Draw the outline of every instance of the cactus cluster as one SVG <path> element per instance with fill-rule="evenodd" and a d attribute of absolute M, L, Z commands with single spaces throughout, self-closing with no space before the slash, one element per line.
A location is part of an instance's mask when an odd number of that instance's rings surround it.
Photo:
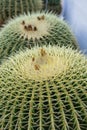
<path fill-rule="evenodd" d="M 28 13 L 28 11 L 32 12 L 30 11 L 36 11 L 42 9 L 42 0 L 0 0 L 0 24 L 4 23 L 7 19 L 12 18 L 15 16 L 19 15 L 20 14 Z"/>
<path fill-rule="evenodd" d="M 0 130 L 87 130 L 87 58 L 83 54 L 79 52 L 79 46 L 75 37 L 67 23 L 61 19 L 57 17 L 58 16 L 51 12 L 40 11 L 42 8 L 42 0 L 0 0 L 0 25 L 7 22 L 0 31 Z M 48 10 L 52 10 L 59 14 L 61 11 L 61 0 L 48 0 Z"/>
<path fill-rule="evenodd" d="M 66 23 L 55 15 L 51 13 L 46 12 L 42 12 L 40 13 L 31 13 L 33 14 L 28 13 L 28 15 L 21 15 L 20 17 L 16 17 L 16 18 L 10 21 L 9 22 L 9 23 L 5 25 L 3 29 L 1 30 L 0 35 L 0 59 L 2 59 L 9 55 L 14 53 L 15 51 L 19 51 L 20 49 L 29 48 L 30 48 L 36 45 L 45 45 L 49 44 L 54 45 L 56 44 L 60 46 L 70 46 L 75 49 L 79 48 L 76 40 L 71 30 Z"/>
<path fill-rule="evenodd" d="M 76 51 L 69 48 L 54 46 L 48 46 L 38 47 L 38 46 L 29 50 L 23 51 L 16 55 L 9 58 L 0 68 L 0 129 L 3 130 L 86 130 L 87 128 L 87 60 L 83 54 L 79 53 Z"/>

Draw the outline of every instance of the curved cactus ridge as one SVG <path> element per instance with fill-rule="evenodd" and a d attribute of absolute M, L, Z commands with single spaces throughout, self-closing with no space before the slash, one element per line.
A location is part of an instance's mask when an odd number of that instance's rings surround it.
<path fill-rule="evenodd" d="M 13 17 L 18 15 L 21 14 L 28 13 L 29 10 L 30 12 L 33 11 L 41 10 L 42 8 L 42 0 L 0 0 L 0 22 L 1 26 L 3 22 L 4 23 L 8 18 L 13 18 Z"/>
<path fill-rule="evenodd" d="M 9 60 L 5 61 L 5 63 L 1 65 L 0 70 L 0 126 L 1 130 L 57 130 L 86 130 L 87 126 L 87 60 L 84 55 L 83 55 L 79 52 L 71 49 L 71 48 L 60 47 L 56 46 L 48 46 L 38 47 L 38 46 L 28 50 L 28 49 L 25 51 L 21 51 L 20 53 L 10 57 Z"/>
<path fill-rule="evenodd" d="M 40 13 L 34 13 L 26 15 L 21 15 L 20 17 L 16 17 L 16 18 L 11 20 L 8 24 L 6 24 L 4 28 L 3 27 L 0 33 L 0 59 L 2 59 L 7 56 L 8 56 L 16 51 L 17 51 L 21 50 L 19 49 L 30 48 L 36 45 L 44 45 L 51 44 L 56 44 L 60 46 L 70 46 L 74 49 L 77 49 L 78 47 L 77 41 L 76 40 L 69 26 L 62 20 L 55 15 L 51 13 L 45 12 L 47 13 L 44 12 Z"/>

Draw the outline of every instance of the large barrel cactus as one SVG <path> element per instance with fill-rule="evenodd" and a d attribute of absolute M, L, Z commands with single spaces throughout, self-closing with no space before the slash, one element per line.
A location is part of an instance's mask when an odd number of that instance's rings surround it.
<path fill-rule="evenodd" d="M 27 47 L 30 48 L 36 45 L 40 45 L 40 46 L 44 44 L 57 44 L 61 46 L 70 46 L 75 49 L 79 48 L 78 47 L 77 42 L 71 30 L 65 22 L 57 17 L 56 15 L 50 13 L 46 13 L 42 12 L 44 13 L 34 13 L 26 15 L 21 15 L 21 16 L 16 18 L 12 20 L 7 24 L 5 26 L 0 33 L 0 59 L 4 58 L 4 57 L 8 56 L 16 51 L 19 51 L 19 49 L 23 49 Z"/>
<path fill-rule="evenodd" d="M 0 129 L 3 130 L 86 130 L 87 128 L 87 60 L 83 55 L 76 51 L 69 48 L 62 47 L 62 48 L 55 46 L 47 46 L 49 47 L 44 46 L 42 47 L 36 47 L 29 50 L 27 48 L 26 52 L 21 52 L 13 57 L 13 56 L 3 64 L 1 65 L 0 70 Z"/>
<path fill-rule="evenodd" d="M 42 0 L 0 0 L 0 24 L 1 24 L 7 20 L 9 18 L 11 18 L 17 15 L 27 13 L 29 11 L 36 11 L 41 9 L 42 7 Z"/>

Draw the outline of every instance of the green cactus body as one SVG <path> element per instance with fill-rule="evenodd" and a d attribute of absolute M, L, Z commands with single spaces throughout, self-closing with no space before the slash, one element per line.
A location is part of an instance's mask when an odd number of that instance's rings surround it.
<path fill-rule="evenodd" d="M 3 130 L 86 130 L 87 128 L 87 60 L 83 55 L 76 51 L 69 48 L 53 46 L 47 46 L 49 47 L 43 46 L 43 48 L 39 47 L 32 48 L 32 49 L 20 52 L 20 53 L 10 57 L 9 60 L 5 61 L 5 63 L 1 65 L 0 70 L 0 129 Z"/>
<path fill-rule="evenodd" d="M 28 13 L 28 11 L 36 11 L 41 9 L 42 7 L 42 0 L 0 0 L 0 23 L 6 22 L 5 21 L 9 18 L 13 18 L 13 17 L 18 15 L 21 14 Z"/>
<path fill-rule="evenodd" d="M 72 33 L 72 32 L 68 26 L 64 21 L 60 19 L 55 15 L 51 13 L 46 13 L 42 12 L 44 13 L 34 13 L 26 15 L 21 15 L 21 16 L 16 18 L 12 20 L 6 25 L 5 26 L 0 33 L 0 59 L 2 59 L 8 56 L 16 51 L 18 51 L 27 47 L 30 48 L 36 45 L 40 45 L 40 46 L 44 44 L 44 45 L 51 44 L 56 44 L 60 46 L 70 46 L 74 49 L 77 49 L 78 47 L 77 41 Z"/>
<path fill-rule="evenodd" d="M 60 14 L 62 10 L 61 4 L 61 0 L 48 0 L 48 10 L 52 11 L 50 10 L 52 10 L 58 14 Z"/>

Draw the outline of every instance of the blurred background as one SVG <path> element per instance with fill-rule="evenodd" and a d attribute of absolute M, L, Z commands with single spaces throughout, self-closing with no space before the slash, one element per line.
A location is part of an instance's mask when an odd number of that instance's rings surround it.
<path fill-rule="evenodd" d="M 87 0 L 55 0 L 57 5 L 58 2 L 60 2 L 59 7 L 60 5 L 59 10 L 59 11 L 57 10 L 58 15 L 61 17 L 63 17 L 64 20 L 68 23 L 75 35 L 79 44 L 80 48 L 83 53 L 87 54 Z M 47 9 L 56 11 L 56 5 L 52 4 L 54 5 L 50 7 L 50 5 L 49 0 L 44 0 L 45 6 L 46 11 Z"/>

